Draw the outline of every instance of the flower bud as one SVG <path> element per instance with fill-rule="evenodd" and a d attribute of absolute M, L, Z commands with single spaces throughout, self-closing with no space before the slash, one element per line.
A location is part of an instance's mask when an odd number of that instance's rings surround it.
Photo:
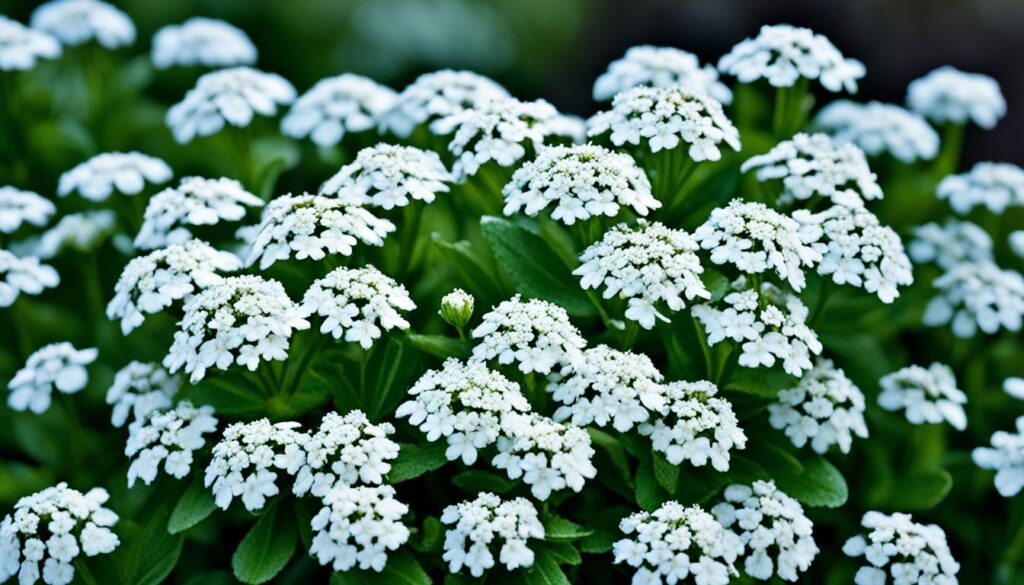
<path fill-rule="evenodd" d="M 460 330 L 464 328 L 469 322 L 472 316 L 474 308 L 474 297 L 462 289 L 456 289 L 442 298 L 440 314 L 445 321 Z"/>

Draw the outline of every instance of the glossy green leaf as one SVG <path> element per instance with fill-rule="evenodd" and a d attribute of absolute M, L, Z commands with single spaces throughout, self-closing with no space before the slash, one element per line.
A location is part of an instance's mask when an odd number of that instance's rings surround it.
<path fill-rule="evenodd" d="M 445 455 L 446 443 L 442 441 L 427 443 L 423 446 L 409 443 L 400 443 L 400 450 L 398 456 L 392 463 L 391 470 L 388 474 L 389 483 L 393 484 L 410 480 L 437 469 L 444 465 L 448 461 Z"/>
<path fill-rule="evenodd" d="M 281 507 L 276 500 L 266 510 L 242 540 L 232 557 L 232 568 L 235 575 L 242 583 L 255 584 L 264 583 L 274 578 L 285 566 L 294 554 L 297 547 L 297 525 L 289 507 Z"/>
<path fill-rule="evenodd" d="M 170 534 L 177 534 L 194 526 L 209 516 L 217 508 L 211 491 L 204 487 L 202 475 L 198 474 L 190 482 L 173 509 L 167 524 L 167 529 Z"/>

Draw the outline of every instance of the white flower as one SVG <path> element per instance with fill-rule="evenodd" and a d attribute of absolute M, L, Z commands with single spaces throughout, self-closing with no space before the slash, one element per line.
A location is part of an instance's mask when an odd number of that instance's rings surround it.
<path fill-rule="evenodd" d="M 961 125 L 971 121 L 985 129 L 992 129 L 1005 114 L 1007 105 L 997 81 L 988 75 L 964 72 L 950 66 L 943 66 L 910 83 L 907 90 L 907 104 L 910 109 L 939 124 L 950 122 Z"/>
<path fill-rule="evenodd" d="M 870 156 L 889 154 L 903 163 L 910 164 L 920 160 L 931 160 L 938 155 L 940 142 L 938 134 L 921 116 L 894 105 L 880 103 L 875 101 L 861 104 L 845 100 L 837 100 L 821 109 L 815 119 L 815 125 L 832 135 L 837 141 L 853 143 Z"/>
<path fill-rule="evenodd" d="M 923 323 L 927 326 L 940 326 L 950 323 L 955 336 L 963 338 L 973 337 L 980 330 L 986 334 L 993 334 L 1002 329 L 1015 332 L 1020 330 L 1024 319 L 1024 278 L 1019 272 L 1001 269 L 990 261 L 969 261 L 956 264 L 932 283 L 939 293 L 927 304 L 923 317 Z"/>
<path fill-rule="evenodd" d="M 110 152 L 97 155 L 62 174 L 59 179 L 58 194 L 63 197 L 77 191 L 85 199 L 98 202 L 106 200 L 113 192 L 117 191 L 125 195 L 137 195 L 142 191 L 146 183 L 158 184 L 168 182 L 173 176 L 172 170 L 163 160 L 134 151 L 132 152 Z"/>
<path fill-rule="evenodd" d="M 663 150 L 672 150 L 681 144 L 688 146 L 689 157 L 696 162 L 708 160 L 716 161 L 721 158 L 720 146 L 723 142 L 735 150 L 740 151 L 739 132 L 725 114 L 721 103 L 699 91 L 683 87 L 661 88 L 639 87 L 618 94 L 614 97 L 611 110 L 595 114 L 588 122 L 588 135 L 592 137 L 610 133 L 610 140 L 616 146 L 627 144 L 638 146 L 645 140 L 651 153 Z"/>
<path fill-rule="evenodd" d="M 949 219 L 944 224 L 930 223 L 914 228 L 914 238 L 908 247 L 909 256 L 917 263 L 926 263 L 933 262 L 943 269 L 948 270 L 962 263 L 973 263 L 990 262 L 994 260 L 992 239 L 986 231 L 974 223 Z"/>
<path fill-rule="evenodd" d="M 282 285 L 275 281 L 247 275 L 227 278 L 193 296 L 185 303 L 184 314 L 168 354 L 162 362 L 172 374 L 183 368 L 194 384 L 205 377 L 207 368 L 226 369 L 233 364 L 244 365 L 251 371 L 257 368 L 261 360 L 284 360 L 288 358 L 289 339 L 294 331 L 308 328 L 309 324 L 302 309 L 290 300 Z"/>
<path fill-rule="evenodd" d="M 466 71 L 441 70 L 420 76 L 400 93 L 389 110 L 380 115 L 379 124 L 381 131 L 388 131 L 402 138 L 408 138 L 419 125 L 488 103 L 492 100 L 510 97 L 507 91 L 497 83 L 483 76 Z"/>
<path fill-rule="evenodd" d="M 1001 214 L 1009 207 L 1017 207 L 1024 206 L 1024 169 L 1017 165 L 1009 163 L 979 162 L 967 173 L 948 176 L 941 181 L 937 189 L 937 198 L 948 201 L 953 210 L 962 215 L 969 213 L 974 207 L 983 205 L 992 213 Z"/>
<path fill-rule="evenodd" d="M 456 288 L 444 296 L 441 300 L 441 307 L 439 313 L 444 320 L 461 331 L 471 320 L 475 305 L 475 300 L 473 296 L 462 289 Z"/>
<path fill-rule="evenodd" d="M 336 486 L 372 485 L 383 484 L 385 476 L 391 471 L 391 463 L 399 454 L 399 445 L 388 437 L 396 431 L 390 423 L 372 424 L 362 411 L 354 410 L 343 416 L 329 411 L 323 418 L 318 429 L 301 446 L 286 451 L 278 466 L 296 476 L 293 488 L 294 495 L 301 496 L 308 494 L 321 498 Z"/>
<path fill-rule="evenodd" d="M 162 462 L 167 474 L 180 479 L 189 473 L 193 459 L 193 453 L 204 447 L 206 441 L 203 435 L 216 431 L 218 421 L 214 416 L 214 409 L 207 405 L 197 407 L 185 399 L 170 408 L 153 411 L 131 423 L 128 428 L 129 434 L 124 451 L 130 462 L 127 475 L 129 489 L 137 479 L 148 485 L 155 480 Z"/>
<path fill-rule="evenodd" d="M 49 34 L 27 27 L 20 23 L 0 14 L 0 71 L 7 71 L 28 70 L 35 67 L 37 60 L 46 59 L 55 59 L 61 55 L 62 49 L 58 40 Z"/>
<path fill-rule="evenodd" d="M 246 266 L 252 266 L 258 261 L 261 270 L 265 270 L 277 261 L 291 258 L 321 260 L 328 254 L 351 255 L 355 246 L 361 243 L 376 246 L 382 246 L 387 235 L 396 229 L 394 223 L 377 217 L 368 210 L 336 198 L 311 194 L 289 195 L 274 198 L 264 209 L 260 223 L 249 233 L 249 247 L 245 262 Z"/>
<path fill-rule="evenodd" d="M 101 209 L 69 214 L 64 216 L 52 227 L 41 235 L 38 239 L 25 243 L 29 250 L 41 259 L 50 259 L 67 249 L 71 249 L 84 253 L 90 253 L 100 246 L 116 230 L 116 214 L 108 209 Z"/>
<path fill-rule="evenodd" d="M 544 539 L 545 531 L 534 504 L 524 498 L 517 498 L 506 501 L 491 493 L 482 492 L 475 499 L 448 506 L 442 511 L 441 522 L 452 526 L 445 531 L 443 560 L 448 563 L 449 572 L 457 573 L 465 566 L 474 577 L 481 577 L 485 571 L 495 565 L 495 552 L 502 564 L 509 570 L 532 567 L 535 553 L 527 546 L 528 539 Z"/>
<path fill-rule="evenodd" d="M 144 418 L 154 411 L 172 407 L 172 400 L 180 388 L 181 382 L 179 376 L 172 376 L 158 364 L 132 361 L 116 373 L 114 380 L 106 395 L 106 402 L 113 407 L 111 422 L 114 427 L 122 427 L 130 417 L 132 422 Z"/>
<path fill-rule="evenodd" d="M 991 438 L 991 447 L 977 447 L 972 452 L 972 459 L 980 468 L 995 471 L 995 486 L 999 494 L 1007 498 L 1015 497 L 1024 487 L 1024 415 L 1016 419 L 1016 432 L 996 431 Z M 1005 384 L 1008 388 L 1011 378 Z"/>
<path fill-rule="evenodd" d="M 578 493 L 582 490 L 585 480 L 594 477 L 597 471 L 592 462 L 594 452 L 589 434 L 584 430 L 573 425 L 565 425 L 532 412 L 525 413 L 509 412 L 502 417 L 501 432 L 496 444 L 498 453 L 491 462 L 496 468 L 504 470 L 510 479 L 521 479 L 530 487 L 531 493 L 537 500 L 546 501 L 553 492 L 568 488 Z"/>
<path fill-rule="evenodd" d="M 853 580 L 856 585 L 885 585 L 888 576 L 892 576 L 894 585 L 906 585 L 931 583 L 935 585 L 954 585 L 958 583 L 956 575 L 960 567 L 950 552 L 944 531 L 936 525 L 925 525 L 914 522 L 910 514 L 896 513 L 889 515 L 870 510 L 863 516 L 862 525 L 869 530 L 868 534 L 855 536 L 847 540 L 842 550 L 847 556 L 856 557 L 864 556 L 869 564 L 860 569 Z"/>
<path fill-rule="evenodd" d="M 154 34 L 151 56 L 154 66 L 158 69 L 165 69 L 174 66 L 199 66 L 216 68 L 255 64 L 258 51 L 244 31 L 222 20 L 203 17 L 193 17 L 178 25 L 166 25 Z"/>
<path fill-rule="evenodd" d="M 372 266 L 361 268 L 338 268 L 314 282 L 306 292 L 302 304 L 303 310 L 310 315 L 315 314 L 325 318 L 319 331 L 339 339 L 344 335 L 346 341 L 360 344 L 363 349 L 369 349 L 382 332 L 394 329 L 408 329 L 409 323 L 398 311 L 413 311 L 416 307 L 405 287 Z"/>
<path fill-rule="evenodd" d="M 1024 259 L 1024 230 L 1015 230 L 1009 234 L 1008 241 L 1011 251 L 1017 256 L 1022 259 Z"/>
<path fill-rule="evenodd" d="M 0 186 L 0 233 L 11 234 L 15 232 L 24 224 L 30 224 L 37 227 L 43 227 L 57 210 L 52 202 L 34 192 L 20 190 L 11 186 Z"/>
<path fill-rule="evenodd" d="M 718 521 L 726 528 L 736 533 L 747 548 L 744 553 L 744 569 L 748 576 L 761 580 L 770 580 L 774 573 L 783 580 L 794 582 L 799 581 L 799 573 L 807 570 L 819 551 L 812 534 L 813 523 L 807 518 L 800 503 L 777 488 L 774 481 L 756 481 L 751 485 L 733 484 L 724 490 L 725 501 L 715 506 L 712 511 Z"/>
<path fill-rule="evenodd" d="M 43 565 L 42 580 L 48 585 L 68 585 L 76 575 L 73 561 L 83 553 L 89 557 L 112 553 L 121 543 L 112 529 L 119 519 L 117 514 L 102 505 L 110 498 L 108 492 L 102 488 L 95 488 L 84 494 L 68 487 L 66 483 L 61 483 L 21 498 L 14 505 L 13 511 L 0 521 L 0 581 L 4 582 L 17 576 L 20 585 L 33 585 L 40 577 L 39 565 Z"/>
<path fill-rule="evenodd" d="M 768 405 L 769 422 L 774 429 L 783 430 L 798 449 L 809 443 L 816 453 L 825 454 L 835 444 L 844 453 L 849 453 L 854 434 L 862 438 L 868 438 L 868 431 L 864 417 L 865 401 L 863 393 L 845 374 L 841 369 L 835 367 L 830 359 L 818 359 L 813 369 L 804 374 L 796 387 L 782 390 L 778 393 L 776 402 Z"/>
<path fill-rule="evenodd" d="M 189 143 L 196 137 L 208 136 L 217 133 L 227 124 L 238 127 L 247 127 L 256 113 L 265 116 L 276 116 L 278 106 L 292 103 L 296 96 L 295 88 L 281 76 L 246 67 L 235 67 L 207 73 L 199 78 L 194 88 L 189 90 L 182 101 L 171 107 L 167 112 L 166 121 L 178 143 Z"/>
<path fill-rule="evenodd" d="M 967 419 L 964 409 L 967 399 L 966 394 L 959 389 L 952 369 L 945 364 L 933 363 L 927 369 L 916 365 L 908 366 L 882 377 L 879 382 L 882 390 L 878 397 L 878 404 L 887 411 L 905 410 L 906 419 L 913 424 L 938 424 L 945 421 L 958 430 L 964 430 L 967 425 Z"/>
<path fill-rule="evenodd" d="M 358 152 L 354 161 L 344 166 L 321 187 L 319 194 L 335 197 L 350 205 L 371 205 L 387 210 L 408 205 L 411 199 L 432 203 L 438 194 L 450 191 L 448 184 L 454 180 L 436 153 L 412 147 L 381 143 L 375 146 L 363 149 Z"/>
<path fill-rule="evenodd" d="M 222 437 L 212 450 L 212 458 L 205 470 L 204 485 L 211 490 L 217 506 L 226 511 L 235 497 L 240 497 L 245 508 L 251 513 L 264 508 L 267 499 L 278 494 L 280 490 L 277 485 L 278 469 L 292 475 L 297 469 L 289 464 L 289 454 L 302 449 L 309 437 L 295 429 L 299 423 L 284 423 L 272 424 L 266 418 L 247 423 L 234 423 L 226 428 Z"/>
<path fill-rule="evenodd" d="M 504 301 L 483 316 L 482 321 L 472 332 L 472 337 L 481 341 L 473 348 L 472 361 L 496 360 L 501 365 L 516 364 L 521 372 L 547 374 L 557 365 L 571 365 L 581 358 L 581 351 L 587 343 L 574 326 L 563 308 L 546 301 L 535 299 L 523 300 L 517 295 L 511 299 Z"/>
<path fill-rule="evenodd" d="M 398 94 L 391 89 L 364 76 L 348 73 L 320 80 L 310 89 L 298 98 L 282 121 L 281 128 L 285 135 L 298 139 L 309 137 L 319 147 L 330 147 L 339 144 L 347 133 L 364 132 L 376 128 L 377 118 L 394 104 Z"/>
<path fill-rule="evenodd" d="M 351 487 L 339 485 L 330 490 L 323 498 L 324 507 L 312 518 L 311 525 L 313 532 L 312 544 L 309 553 L 323 565 L 330 565 L 335 572 L 345 572 L 357 566 L 362 570 L 382 571 L 386 565 L 388 551 L 394 551 L 409 539 L 410 531 L 400 520 L 408 510 L 408 506 L 395 499 L 395 489 L 390 486 L 364 487 Z"/>
<path fill-rule="evenodd" d="M 125 267 L 115 287 L 114 296 L 107 306 L 106 315 L 111 320 L 120 319 L 122 332 L 126 335 L 143 323 L 146 314 L 157 313 L 172 305 L 174 301 L 186 298 L 198 291 L 221 282 L 222 276 L 217 272 L 232 272 L 241 269 L 241 261 L 233 254 L 216 250 L 201 240 L 191 240 L 183 244 L 176 244 L 133 259 Z"/>
<path fill-rule="evenodd" d="M 747 438 L 729 401 L 716 395 L 719 389 L 712 383 L 707 381 L 686 382 L 677 381 L 664 385 L 663 390 L 666 400 L 665 412 L 639 427 L 640 434 L 651 437 L 653 450 L 662 453 L 671 465 L 680 465 L 685 461 L 696 467 L 705 466 L 708 462 L 716 470 L 723 473 L 729 470 L 731 449 L 745 449 Z"/>
<path fill-rule="evenodd" d="M 37 295 L 47 288 L 56 287 L 60 282 L 59 274 L 53 267 L 40 263 L 38 258 L 31 256 L 21 258 L 6 250 L 0 249 L 0 308 L 11 306 L 20 294 Z"/>
<path fill-rule="evenodd" d="M 134 24 L 126 14 L 111 4 L 97 0 L 52 0 L 35 9 L 31 16 L 30 27 L 48 33 L 65 45 L 79 45 L 94 39 L 105 48 L 110 49 L 132 44 L 135 40 L 136 32 Z"/>
<path fill-rule="evenodd" d="M 857 92 L 857 80 L 864 76 L 866 69 L 860 61 L 845 58 L 835 46 L 824 36 L 809 29 L 780 24 L 771 26 L 762 26 L 757 37 L 744 39 L 719 60 L 718 68 L 722 73 L 734 76 L 742 83 L 749 83 L 764 78 L 774 87 L 791 87 L 801 78 L 819 81 L 824 88 L 832 92 L 846 91 L 852 93 Z"/>
<path fill-rule="evenodd" d="M 637 570 L 632 579 L 632 585 L 657 585 L 689 582 L 690 577 L 695 585 L 727 585 L 739 574 L 733 565 L 744 551 L 744 544 L 737 535 L 727 530 L 710 514 L 697 506 L 685 507 L 674 501 L 668 501 L 653 512 L 640 512 L 622 519 L 619 527 L 628 537 L 614 543 L 613 552 L 616 563 L 625 563 Z"/>
<path fill-rule="evenodd" d="M 623 57 L 610 63 L 606 72 L 599 76 L 593 87 L 593 98 L 598 101 L 610 100 L 614 95 L 634 87 L 647 86 L 669 88 L 679 86 L 691 88 L 706 93 L 723 104 L 730 104 L 733 96 L 731 90 L 724 84 L 719 81 L 718 71 L 710 64 L 701 65 L 696 55 L 676 48 L 641 45 L 629 48 Z"/>
<path fill-rule="evenodd" d="M 214 225 L 222 221 L 238 221 L 244 218 L 247 207 L 263 207 L 263 200 L 248 192 L 238 181 L 226 178 L 210 179 L 195 177 L 182 178 L 179 186 L 166 189 L 153 196 L 148 203 L 140 230 L 134 241 L 135 247 L 148 250 L 164 247 L 171 244 L 182 244 L 193 238 L 189 227 Z"/>
<path fill-rule="evenodd" d="M 89 378 L 86 366 L 95 361 L 98 355 L 98 349 L 92 348 L 78 350 L 70 342 L 61 342 L 44 346 L 31 354 L 22 368 L 18 370 L 8 384 L 8 404 L 13 411 L 29 411 L 39 415 L 48 409 L 54 388 L 65 394 L 73 394 L 85 389 Z"/>

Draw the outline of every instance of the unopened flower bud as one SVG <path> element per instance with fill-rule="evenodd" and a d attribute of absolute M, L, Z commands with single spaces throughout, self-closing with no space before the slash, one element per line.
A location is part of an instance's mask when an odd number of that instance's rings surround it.
<path fill-rule="evenodd" d="M 456 289 L 451 292 L 442 298 L 441 305 L 440 314 L 445 321 L 460 330 L 464 328 L 469 322 L 472 316 L 474 309 L 474 296 L 461 289 Z"/>

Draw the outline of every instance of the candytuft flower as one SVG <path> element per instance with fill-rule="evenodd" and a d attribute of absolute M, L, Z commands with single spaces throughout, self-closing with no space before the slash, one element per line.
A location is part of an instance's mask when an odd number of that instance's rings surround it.
<path fill-rule="evenodd" d="M 474 577 L 480 577 L 495 564 L 494 552 L 498 553 L 498 560 L 510 571 L 519 568 L 529 568 L 534 564 L 535 554 L 527 545 L 528 539 L 544 539 L 545 531 L 534 504 L 524 498 L 516 498 L 506 501 L 491 493 L 482 492 L 475 499 L 448 506 L 443 511 L 440 519 L 443 524 L 453 525 L 445 531 L 443 560 L 448 563 L 449 572 L 457 573 L 465 566 Z"/>
<path fill-rule="evenodd" d="M 936 362 L 925 368 L 915 365 L 908 366 L 882 377 L 879 382 L 882 390 L 878 397 L 878 404 L 883 408 L 890 411 L 904 410 L 906 418 L 912 424 L 938 424 L 945 421 L 958 430 L 964 430 L 968 424 L 963 405 L 967 403 L 967 395 L 958 388 L 953 371 L 949 366 Z"/>
<path fill-rule="evenodd" d="M 43 292 L 47 288 L 56 287 L 60 282 L 60 276 L 54 268 L 45 264 L 41 264 L 38 258 L 31 256 L 21 258 L 6 250 L 0 248 L 0 308 L 12 306 L 20 294 L 37 295 Z"/>
<path fill-rule="evenodd" d="M 127 475 L 129 489 L 139 479 L 148 486 L 155 480 L 162 463 L 167 474 L 179 479 L 184 478 L 189 472 L 194 459 L 193 453 L 204 447 L 206 440 L 203 435 L 215 432 L 218 422 L 214 416 L 214 409 L 209 405 L 195 406 L 188 400 L 183 400 L 171 408 L 153 411 L 131 423 L 128 428 L 129 434 L 124 451 L 130 462 Z"/>
<path fill-rule="evenodd" d="M 733 96 L 731 90 L 724 84 L 720 82 L 718 72 L 715 67 L 709 64 L 701 65 L 696 55 L 676 48 L 641 45 L 629 48 L 623 57 L 610 63 L 607 70 L 595 82 L 593 90 L 593 98 L 598 101 L 607 101 L 617 94 L 634 87 L 645 86 L 668 88 L 682 86 L 706 93 L 723 104 L 730 104 Z"/>
<path fill-rule="evenodd" d="M 985 129 L 992 129 L 1006 113 L 1006 102 L 997 81 L 988 75 L 964 72 L 950 66 L 943 66 L 910 83 L 907 90 L 907 104 L 910 109 L 939 124 L 950 122 L 961 125 L 971 121 Z"/>
<path fill-rule="evenodd" d="M 587 344 L 578 329 L 574 327 L 564 309 L 549 302 L 536 299 L 522 300 L 518 294 L 511 299 L 504 301 L 483 316 L 482 321 L 472 332 L 472 337 L 481 341 L 473 348 L 472 360 L 477 361 L 497 360 L 499 364 L 506 365 L 515 363 L 523 374 L 534 372 L 548 375 L 556 365 L 571 365 L 581 358 L 581 351 Z"/>
<path fill-rule="evenodd" d="M 132 422 L 145 418 L 152 412 L 169 408 L 182 383 L 178 376 L 172 376 L 158 364 L 132 361 L 116 373 L 114 380 L 106 395 L 106 403 L 113 406 L 111 422 L 114 427 L 121 428 L 130 417 Z"/>
<path fill-rule="evenodd" d="M 330 147 L 339 144 L 347 133 L 357 133 L 376 128 L 377 118 L 394 104 L 398 94 L 391 89 L 361 75 L 346 73 L 318 81 L 312 88 L 298 98 L 282 121 L 281 128 L 285 135 L 298 139 L 309 137 L 319 147 Z"/>
<path fill-rule="evenodd" d="M 996 431 L 991 438 L 991 447 L 977 447 L 972 452 L 972 458 L 975 464 L 983 469 L 996 471 L 994 483 L 999 494 L 1004 497 L 1011 498 L 1017 495 L 1024 487 L 1024 416 L 1020 416 L 1015 422 L 1016 432 Z"/>
<path fill-rule="evenodd" d="M 890 576 L 896 584 L 913 583 L 957 584 L 956 575 L 960 567 L 950 552 L 944 531 L 936 525 L 927 525 L 916 523 L 909 514 L 895 513 L 889 515 L 870 510 L 863 516 L 862 525 L 869 530 L 868 535 L 858 535 L 847 540 L 843 547 L 843 552 L 850 557 L 863 557 L 870 564 L 859 569 L 854 578 L 855 585 L 875 585 L 887 583 Z"/>
<path fill-rule="evenodd" d="M 56 211 L 55 205 L 47 199 L 34 192 L 21 190 L 11 186 L 0 186 L 0 233 L 11 234 L 15 232 L 24 224 L 30 224 L 37 227 L 41 227 L 45 225 Z"/>
<path fill-rule="evenodd" d="M 105 201 L 115 190 L 125 195 L 137 195 L 142 191 L 146 183 L 159 184 L 169 181 L 173 176 L 172 170 L 163 160 L 137 152 L 108 152 L 93 157 L 61 175 L 59 181 L 58 194 L 63 197 L 77 191 L 83 198 L 96 202 Z"/>
<path fill-rule="evenodd" d="M 158 30 L 154 36 L 151 56 L 154 66 L 158 69 L 165 69 L 175 66 L 199 66 L 216 68 L 255 64 L 257 57 L 257 49 L 244 31 L 222 20 L 203 17 L 193 17 L 178 25 L 168 25 Z"/>
<path fill-rule="evenodd" d="M 73 394 L 85 389 L 89 379 L 86 367 L 98 358 L 98 349 L 92 348 L 78 350 L 70 342 L 60 342 L 44 346 L 31 354 L 22 368 L 18 370 L 8 384 L 9 393 L 7 402 L 11 409 L 17 411 L 30 411 L 36 414 L 41 414 L 49 408 L 54 388 L 65 394 Z"/>
<path fill-rule="evenodd" d="M 595 452 L 591 444 L 590 435 L 584 430 L 573 425 L 564 425 L 532 412 L 524 413 L 512 412 L 504 415 L 501 424 L 503 435 L 496 440 L 498 453 L 491 462 L 496 468 L 504 470 L 510 479 L 521 479 L 529 486 L 533 497 L 542 501 L 547 500 L 553 492 L 568 488 L 578 493 L 582 490 L 585 480 L 594 477 L 597 471 L 592 462 Z"/>
<path fill-rule="evenodd" d="M 295 451 L 301 449 L 308 437 L 295 429 L 299 424 L 287 422 L 273 424 L 266 418 L 246 423 L 234 423 L 226 428 L 222 437 L 212 450 L 212 458 L 205 471 L 204 485 L 212 491 L 217 506 L 226 511 L 235 497 L 239 497 L 248 512 L 260 511 L 265 506 L 267 499 L 277 495 L 280 491 L 277 485 L 278 469 L 290 474 L 297 470 Z"/>
<path fill-rule="evenodd" d="M 48 33 L 65 45 L 73 46 L 94 40 L 107 49 L 113 49 L 134 43 L 136 35 L 136 29 L 130 18 L 123 12 L 111 4 L 97 0 L 52 0 L 35 8 L 31 16 L 30 27 Z"/>
<path fill-rule="evenodd" d="M 408 205 L 411 199 L 432 203 L 439 193 L 446 193 L 453 178 L 436 153 L 408 146 L 392 145 L 383 143 L 361 150 L 357 153 L 355 161 L 344 166 L 321 187 L 319 195 L 335 197 L 351 205 L 371 205 L 387 210 Z"/>
<path fill-rule="evenodd" d="M 357 343 L 364 349 L 369 349 L 382 332 L 394 329 L 406 330 L 410 325 L 399 311 L 413 311 L 416 307 L 405 287 L 372 266 L 361 268 L 338 268 L 314 282 L 306 292 L 302 304 L 303 310 L 310 315 L 315 314 L 325 318 L 319 331 L 339 339 L 344 335 L 345 341 Z"/>
<path fill-rule="evenodd" d="M 469 71 L 442 70 L 421 75 L 398 95 L 391 108 L 380 116 L 379 124 L 380 130 L 390 132 L 401 138 L 408 138 L 417 126 L 458 113 L 466 109 L 478 107 L 496 99 L 505 99 L 510 97 L 507 91 L 501 86 L 488 78 Z"/>
<path fill-rule="evenodd" d="M 247 191 L 240 182 L 227 178 L 211 179 L 196 177 L 187 177 L 182 179 L 179 185 L 162 191 L 151 198 L 144 213 L 143 223 L 133 244 L 140 249 L 150 250 L 174 244 L 183 244 L 192 238 L 190 226 L 214 225 L 222 221 L 238 221 L 244 218 L 247 207 L 263 207 L 264 201 Z"/>
<path fill-rule="evenodd" d="M 868 438 L 868 431 L 864 417 L 865 399 L 860 389 L 829 359 L 818 359 L 813 369 L 804 374 L 797 386 L 779 391 L 776 402 L 768 405 L 769 422 L 773 428 L 784 431 L 795 447 L 801 448 L 810 443 L 812 449 L 819 454 L 826 454 L 832 445 L 837 445 L 842 453 L 849 453 L 854 434 L 862 438 Z"/>
<path fill-rule="evenodd" d="M 964 262 L 955 265 L 932 283 L 939 292 L 926 306 L 922 321 L 927 326 L 939 326 L 950 324 L 955 337 L 972 338 L 980 330 L 986 334 L 993 334 L 1002 329 L 1015 332 L 1020 330 L 1024 319 L 1024 278 L 1018 271 L 1004 270 L 993 263 L 985 262 Z"/>
<path fill-rule="evenodd" d="M 910 256 L 916 263 L 928 263 L 933 262 L 945 270 L 949 270 L 962 263 L 993 262 L 993 242 L 987 232 L 974 223 L 949 219 L 942 225 L 933 222 L 914 228 L 914 237 L 908 248 Z"/>
<path fill-rule="evenodd" d="M 323 498 L 324 505 L 311 521 L 313 535 L 310 553 L 321 565 L 330 565 L 335 572 L 347 571 L 358 565 L 361 570 L 383 571 L 388 559 L 388 551 L 394 551 L 409 539 L 410 531 L 400 520 L 408 510 L 407 505 L 395 499 L 395 490 L 392 486 L 354 487 L 339 485 L 330 490 Z"/>
<path fill-rule="evenodd" d="M 49 34 L 41 31 L 35 30 L 5 16 L 0 15 L 0 71 L 7 71 L 28 70 L 34 68 L 38 60 L 47 59 L 55 59 L 61 55 L 62 49 L 58 40 Z"/>
<path fill-rule="evenodd" d="M 288 464 L 282 467 L 295 476 L 293 491 L 298 497 L 309 494 L 322 499 L 334 486 L 375 485 L 383 483 L 385 477 L 391 470 L 391 463 L 399 454 L 399 445 L 388 437 L 396 431 L 390 423 L 372 424 L 362 411 L 354 410 L 343 416 L 329 411 L 323 418 L 316 432 L 304 440 L 302 444 L 286 448 L 284 456 Z"/>
<path fill-rule="evenodd" d="M 969 213 L 974 207 L 984 205 L 991 213 L 1002 214 L 1009 206 L 1017 207 L 1024 206 L 1024 170 L 1019 166 L 1009 163 L 978 162 L 968 173 L 948 176 L 941 181 L 937 189 L 937 198 L 948 201 L 953 210 L 962 215 Z"/>
<path fill-rule="evenodd" d="M 870 156 L 890 155 L 903 163 L 910 164 L 920 160 L 930 160 L 935 158 L 939 151 L 940 142 L 938 134 L 920 115 L 908 111 L 898 106 L 871 101 L 864 105 L 845 100 L 837 100 L 820 109 L 813 123 L 830 134 L 839 142 L 853 143 Z"/>

